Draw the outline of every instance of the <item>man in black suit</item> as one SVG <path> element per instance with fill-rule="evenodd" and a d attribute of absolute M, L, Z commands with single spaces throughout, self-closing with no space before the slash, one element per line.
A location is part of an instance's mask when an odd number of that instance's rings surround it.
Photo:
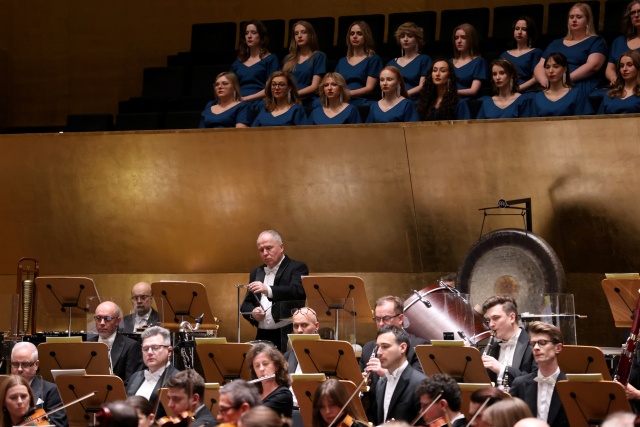
<path fill-rule="evenodd" d="M 460 412 L 461 406 L 461 393 L 457 382 L 447 374 L 436 374 L 422 381 L 416 390 L 416 394 L 420 400 L 420 411 L 424 411 L 431 406 L 422 416 L 424 421 L 428 425 L 436 420 L 441 419 L 445 421 L 453 427 L 464 427 L 468 424 L 465 416 Z M 440 398 L 434 403 L 432 402 L 441 394 Z"/>
<path fill-rule="evenodd" d="M 490 329 L 495 331 L 495 337 L 500 341 L 494 343 L 488 355 L 482 357 L 482 361 L 492 381 L 501 389 L 508 388 L 514 378 L 533 372 L 537 367 L 529 341 L 529 334 L 518 326 L 517 315 L 517 305 L 514 299 L 508 296 L 492 296 L 483 303 L 482 310 Z"/>
<path fill-rule="evenodd" d="M 108 345 L 112 373 L 119 377 L 127 384 L 128 379 L 136 372 L 144 368 L 140 343 L 116 332 L 121 319 L 121 311 L 118 305 L 110 301 L 107 301 L 102 303 L 96 308 L 94 318 L 99 336 L 89 338 L 88 341 L 98 342 L 102 342 Z"/>
<path fill-rule="evenodd" d="M 35 345 L 29 342 L 17 342 L 13 348 L 11 354 L 11 374 L 20 376 L 29 382 L 34 395 L 36 409 L 43 409 L 48 412 L 62 405 L 61 397 L 55 384 L 47 381 L 36 375 L 39 366 L 38 351 Z M 68 422 L 65 410 L 62 410 L 49 416 L 49 421 L 54 425 L 58 427 L 68 426 Z"/>
<path fill-rule="evenodd" d="M 146 282 L 139 282 L 132 287 L 131 294 L 131 300 L 134 305 L 135 312 L 125 316 L 119 326 L 119 332 L 132 333 L 139 329 L 157 325 L 161 322 L 158 312 L 152 308 L 152 304 L 154 295 L 150 284 Z"/>
<path fill-rule="evenodd" d="M 377 384 L 374 417 L 372 421 L 376 426 L 393 419 L 411 422 L 418 416 L 420 408 L 420 401 L 415 391 L 419 385 L 427 376 L 416 370 L 409 365 L 406 356 L 410 342 L 408 335 L 403 329 L 390 325 L 385 325 L 378 332 L 377 341 L 377 361 L 372 361 L 368 366 L 374 368 L 374 364 L 379 364 L 382 368 L 387 370 L 386 376 L 381 378 Z"/>
<path fill-rule="evenodd" d="M 170 378 L 165 385 L 168 390 L 169 407 L 175 414 L 179 414 L 185 411 L 190 411 L 195 414 L 195 421 L 190 424 L 190 427 L 207 426 L 213 426 L 217 425 L 216 419 L 203 402 L 205 387 L 204 379 L 194 370 L 190 369 L 178 373 Z"/>
<path fill-rule="evenodd" d="M 319 326 L 316 312 L 312 309 L 308 307 L 302 307 L 294 311 L 292 318 L 293 334 L 318 334 Z M 298 360 L 294 351 L 290 350 L 283 355 L 288 364 L 288 371 L 290 374 L 299 373 L 303 373 L 299 367 Z"/>
<path fill-rule="evenodd" d="M 257 330 L 256 340 L 265 340 L 272 341 L 282 353 L 286 350 L 287 336 L 292 330 L 290 318 L 293 309 L 303 307 L 306 298 L 301 279 L 303 275 L 308 275 L 308 268 L 304 263 L 293 260 L 284 254 L 284 247 L 281 237 L 276 231 L 268 230 L 261 233 L 257 240 L 257 246 L 264 264 L 250 272 L 250 283 L 241 310 L 246 318 Z"/>
<path fill-rule="evenodd" d="M 171 338 L 170 332 L 166 329 L 158 326 L 153 326 L 144 331 L 141 336 L 142 340 L 142 355 L 143 361 L 147 369 L 134 373 L 128 382 L 126 390 L 128 396 L 138 395 L 144 397 L 151 402 L 152 406 L 155 408 L 158 396 L 158 391 L 168 380 L 171 377 L 179 372 L 170 362 L 170 358 L 172 353 Z M 160 418 L 166 414 L 161 407 L 155 417 Z"/>
<path fill-rule="evenodd" d="M 533 373 L 515 378 L 509 392 L 513 397 L 517 397 L 525 401 L 536 417 L 547 422 L 552 427 L 568 427 L 569 423 L 555 386 L 558 380 L 566 380 L 566 374 L 560 370 L 557 360 L 557 356 L 563 349 L 563 336 L 561 331 L 555 326 L 542 322 L 530 322 L 529 327 L 530 341 L 534 356 L 538 366 L 538 371 Z"/>

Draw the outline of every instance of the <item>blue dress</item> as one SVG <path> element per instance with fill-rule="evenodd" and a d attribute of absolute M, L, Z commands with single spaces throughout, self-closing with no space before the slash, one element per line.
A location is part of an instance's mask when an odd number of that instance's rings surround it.
<path fill-rule="evenodd" d="M 552 42 L 543 53 L 542 58 L 546 59 L 550 53 L 557 52 L 563 53 L 567 57 L 570 73 L 586 63 L 588 58 L 591 54 L 600 53 L 607 57 L 607 50 L 606 43 L 603 37 L 599 36 L 591 36 L 572 46 L 567 46 L 563 43 L 565 39 L 557 39 Z M 582 89 L 586 94 L 590 94 L 593 90 L 601 81 L 603 74 L 603 69 L 586 79 L 577 82 L 573 82 L 576 88 Z"/>
<path fill-rule="evenodd" d="M 572 116 L 593 114 L 593 110 L 589 101 L 588 97 L 583 90 L 574 87 L 563 97 L 556 101 L 551 101 L 545 96 L 544 91 L 538 92 L 533 96 L 531 112 L 532 117 Z"/>
<path fill-rule="evenodd" d="M 497 106 L 492 98 L 488 96 L 480 98 L 482 105 L 477 115 L 477 119 L 488 119 L 509 118 L 530 117 L 529 108 L 529 100 L 527 96 L 521 95 L 508 106 L 504 108 L 501 108 Z"/>
<path fill-rule="evenodd" d="M 291 73 L 296 83 L 298 91 L 311 85 L 314 76 L 318 75 L 322 77 L 326 72 L 326 56 L 323 52 L 317 51 L 309 58 L 303 62 L 296 64 Z"/>
<path fill-rule="evenodd" d="M 352 90 L 360 89 L 366 86 L 368 77 L 372 77 L 377 80 L 383 67 L 381 58 L 375 54 L 364 59 L 357 64 L 353 66 L 348 62 L 346 57 L 341 58 L 334 70 L 343 76 L 349 89 Z M 367 105 L 371 102 L 365 98 L 356 98 L 352 97 L 351 103 L 355 105 Z"/>
<path fill-rule="evenodd" d="M 471 120 L 471 114 L 467 103 L 462 100 L 459 100 L 456 106 L 454 113 L 454 120 Z M 444 120 L 439 117 L 439 109 L 434 109 L 434 115 L 431 121 Z"/>
<path fill-rule="evenodd" d="M 331 118 L 326 115 L 322 106 L 314 108 L 310 115 L 308 124 L 315 125 L 328 125 L 351 124 L 355 124 L 362 123 L 358 109 L 352 105 L 349 104 L 342 112 Z"/>
<path fill-rule="evenodd" d="M 619 59 L 623 53 L 634 49 L 630 49 L 627 43 L 627 40 L 625 36 L 618 36 L 613 42 L 609 53 L 608 62 L 610 63 L 617 64 Z M 640 48 L 636 49 L 636 51 L 640 52 Z"/>
<path fill-rule="evenodd" d="M 375 102 L 370 105 L 370 110 L 367 118 L 366 123 L 380 123 L 403 122 L 413 122 L 418 121 L 418 118 L 414 102 L 406 98 L 404 98 L 397 104 L 387 111 L 385 112 L 380 109 L 378 102 Z"/>
<path fill-rule="evenodd" d="M 479 80 L 484 83 L 488 78 L 488 66 L 483 57 L 477 57 L 461 67 L 455 67 L 455 73 L 458 80 L 457 85 L 457 89 L 470 89 L 474 80 Z"/>
<path fill-rule="evenodd" d="M 539 62 L 542 55 L 542 49 L 534 48 L 529 52 L 517 57 L 510 54 L 506 51 L 501 54 L 500 57 L 511 61 L 517 68 L 519 75 L 518 85 L 520 85 L 530 80 L 533 76 L 533 72 L 535 67 Z"/>
<path fill-rule="evenodd" d="M 305 112 L 302 106 L 298 104 L 294 104 L 287 112 L 277 116 L 273 116 L 272 113 L 263 108 L 254 121 L 251 126 L 256 127 L 283 126 L 300 125 L 307 125 L 307 120 Z"/>
<path fill-rule="evenodd" d="M 238 60 L 233 63 L 230 70 L 237 75 L 241 88 L 241 93 L 243 97 L 252 95 L 264 89 L 270 75 L 274 72 L 279 70 L 279 61 L 275 54 L 269 54 L 268 56 L 251 66 L 247 66 Z"/>
<path fill-rule="evenodd" d="M 251 126 L 251 118 L 252 112 L 249 103 L 240 103 L 219 114 L 215 114 L 211 112 L 211 108 L 217 101 L 210 101 L 201 114 L 200 128 L 230 128 L 235 127 L 238 122 L 248 126 Z"/>
<path fill-rule="evenodd" d="M 420 54 L 404 67 L 400 66 L 397 61 L 398 58 L 392 60 L 387 63 L 388 66 L 393 66 L 397 68 L 403 76 L 407 90 L 410 90 L 418 86 L 421 78 L 426 76 L 432 65 L 432 60 L 428 55 Z M 415 99 L 418 98 L 418 94 L 411 98 Z"/>
<path fill-rule="evenodd" d="M 596 114 L 617 114 L 636 113 L 640 113 L 640 96 L 630 96 L 624 99 L 618 98 L 611 98 L 605 95 Z"/>

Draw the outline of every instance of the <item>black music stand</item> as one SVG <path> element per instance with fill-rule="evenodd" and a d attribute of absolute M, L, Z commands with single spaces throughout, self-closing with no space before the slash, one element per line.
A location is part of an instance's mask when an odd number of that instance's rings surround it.
<path fill-rule="evenodd" d="M 218 319 L 213 316 L 207 295 L 206 289 L 202 283 L 196 282 L 164 281 L 151 283 L 153 294 L 164 299 L 164 327 L 174 331 L 178 329 L 183 321 L 194 322 L 200 315 L 204 313 L 201 328 L 203 330 L 218 328 Z"/>
<path fill-rule="evenodd" d="M 303 373 L 311 374 L 314 373 L 321 373 L 329 377 L 336 378 L 340 380 L 348 380 L 359 385 L 362 381 L 362 375 L 355 354 L 353 347 L 350 343 L 345 341 L 325 340 L 309 341 L 311 340 L 296 340 L 291 343 L 294 350 L 300 366 Z"/>
<path fill-rule="evenodd" d="M 108 346 L 104 343 L 95 342 L 69 343 L 52 343 L 46 342 L 38 345 L 38 350 L 40 363 L 39 368 L 44 379 L 50 382 L 55 382 L 51 373 L 51 369 L 85 369 L 89 375 L 110 375 L 110 362 L 108 354 Z"/>
<path fill-rule="evenodd" d="M 556 382 L 556 389 L 564 407 L 571 427 L 589 427 L 595 425 L 600 425 L 607 416 L 615 412 L 631 412 L 631 408 L 629 402 L 626 398 L 624 387 L 620 383 L 611 381 L 600 381 L 594 382 L 586 381 L 564 380 Z"/>
<path fill-rule="evenodd" d="M 448 374 L 458 382 L 467 383 L 491 383 L 490 378 L 482 362 L 480 353 L 477 348 L 451 344 L 451 345 L 444 344 L 442 345 L 419 345 L 415 347 L 415 351 L 423 368 L 424 373 L 429 376 L 442 373 Z"/>
<path fill-rule="evenodd" d="M 93 392 L 97 394 L 65 409 L 70 426 L 84 426 L 93 421 L 92 417 L 100 408 L 103 404 L 119 400 L 125 400 L 127 397 L 123 382 L 119 377 L 111 375 L 88 375 L 84 376 L 70 375 L 61 375 L 57 377 L 55 382 L 60 393 L 63 403 L 68 403 Z"/>
<path fill-rule="evenodd" d="M 628 275 L 621 275 L 621 278 L 609 278 L 602 280 L 601 285 L 609 304 L 614 320 L 616 328 L 629 328 L 632 326 L 634 309 L 638 300 L 640 288 L 640 279 L 636 278 L 623 278 Z M 610 277 L 615 277 L 615 275 L 607 275 Z"/>
<path fill-rule="evenodd" d="M 344 312 L 353 317 L 356 322 L 371 322 L 373 316 L 373 312 L 369 304 L 366 293 L 363 280 L 355 276 L 306 276 L 302 278 L 302 283 L 305 290 L 307 300 L 310 305 L 314 302 L 313 308 L 319 316 L 324 312 L 328 316 L 334 316 L 335 339 L 341 339 L 338 335 L 339 327 L 339 313 Z"/>
<path fill-rule="evenodd" d="M 557 355 L 557 360 L 561 370 L 565 373 L 570 374 L 581 374 L 598 373 L 602 374 L 603 379 L 607 381 L 611 381 L 611 375 L 607 366 L 603 351 L 599 347 L 586 346 L 564 345 L 561 352 Z"/>
<path fill-rule="evenodd" d="M 216 344 L 206 343 L 202 344 L 198 343 L 195 347 L 205 375 L 205 381 L 223 384 L 236 379 L 251 380 L 250 367 L 246 359 L 247 354 L 254 345 L 246 343 L 224 343 Z"/>
<path fill-rule="evenodd" d="M 79 277 L 51 277 L 41 276 L 36 278 L 36 291 L 38 296 L 38 300 L 44 305 L 46 314 L 51 317 L 68 317 L 68 336 L 71 336 L 72 329 L 71 324 L 72 317 L 79 318 L 86 318 L 87 313 L 93 313 L 96 308 L 87 306 L 86 302 L 88 298 L 98 296 L 95 284 L 91 278 Z"/>

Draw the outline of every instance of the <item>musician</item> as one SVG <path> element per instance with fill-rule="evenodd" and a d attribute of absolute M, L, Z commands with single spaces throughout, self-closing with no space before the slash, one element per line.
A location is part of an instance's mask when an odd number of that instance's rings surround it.
<path fill-rule="evenodd" d="M 203 379 L 195 370 L 189 369 L 178 373 L 170 378 L 165 385 L 168 390 L 169 407 L 174 414 L 180 414 L 186 411 L 193 413 L 195 421 L 190 424 L 190 427 L 207 426 L 213 426 L 217 425 L 216 419 L 203 402 L 203 398 L 205 390 L 205 384 Z"/>
<path fill-rule="evenodd" d="M 256 388 L 252 385 L 242 380 L 235 380 L 224 385 L 220 390 L 220 396 L 218 410 L 217 421 L 221 423 L 225 423 L 233 425 L 237 425 L 238 421 L 243 414 L 253 407 L 260 405 L 261 399 Z"/>
<path fill-rule="evenodd" d="M 166 329 L 158 326 L 154 326 L 147 329 L 141 334 L 142 342 L 142 356 L 143 362 L 147 369 L 134 373 L 132 377 L 128 380 L 126 392 L 128 396 L 138 395 L 147 398 L 155 408 L 157 402 L 159 389 L 168 381 L 168 379 L 179 372 L 170 361 L 172 350 L 170 332 Z M 155 417 L 159 418 L 166 415 L 164 408 L 159 407 Z"/>
<path fill-rule="evenodd" d="M 496 387 L 484 387 L 473 392 L 470 397 L 469 408 L 470 422 L 470 426 L 475 427 L 491 427 L 483 419 L 483 412 L 490 406 L 504 399 L 510 398 L 510 396 Z M 481 411 L 480 408 L 484 408 Z"/>
<path fill-rule="evenodd" d="M 101 411 L 96 414 L 96 427 L 138 427 L 139 421 L 136 409 L 131 405 L 124 401 L 120 400 L 121 401 L 115 401 L 105 404 L 101 409 Z"/>
<path fill-rule="evenodd" d="M 482 309 L 485 318 L 491 330 L 495 331 L 496 338 L 502 341 L 494 343 L 488 355 L 482 357 L 482 361 L 489 374 L 491 380 L 501 388 L 504 387 L 504 380 L 505 370 L 507 370 L 507 384 L 511 384 L 514 378 L 532 372 L 537 368 L 527 332 L 519 327 L 517 321 L 517 304 L 512 297 L 500 295 L 491 297 L 484 302 Z"/>
<path fill-rule="evenodd" d="M 457 382 L 447 374 L 437 374 L 423 380 L 417 388 L 416 393 L 420 400 L 421 412 L 425 410 L 438 396 L 441 392 L 443 394 L 437 401 L 423 416 L 424 421 L 428 425 L 437 420 L 445 420 L 450 427 L 464 427 L 468 424 L 465 416 L 460 412 L 461 406 L 461 393 Z"/>
<path fill-rule="evenodd" d="M 302 307 L 306 298 L 300 277 L 309 274 L 307 266 L 303 263 L 290 258 L 284 254 L 284 247 L 281 236 L 275 230 L 268 230 L 263 232 L 258 236 L 257 247 L 264 264 L 250 272 L 250 284 L 240 311 L 244 313 L 252 313 L 243 315 L 252 325 L 257 327 L 256 340 L 268 340 L 273 342 L 282 353 L 286 350 L 287 334 L 291 333 L 292 329 L 290 320 L 286 319 L 293 308 Z"/>
<path fill-rule="evenodd" d="M 133 407 L 136 411 L 138 416 L 138 427 L 151 427 L 155 426 L 155 419 L 154 408 L 148 400 L 142 396 L 134 396 L 136 395 L 127 397 L 126 403 Z"/>
<path fill-rule="evenodd" d="M 555 386 L 558 380 L 566 380 L 566 374 L 560 370 L 556 356 L 563 350 L 563 336 L 561 331 L 555 326 L 542 322 L 535 321 L 529 324 L 530 341 L 534 356 L 538 366 L 538 371 L 518 377 L 514 380 L 509 392 L 514 397 L 518 397 L 524 400 L 536 417 L 547 422 L 552 427 L 568 427 L 569 423 Z"/>
<path fill-rule="evenodd" d="M 312 308 L 306 307 L 293 310 L 292 316 L 293 334 L 318 334 L 319 324 L 316 313 Z M 292 349 L 284 353 L 284 357 L 288 364 L 288 372 L 291 374 L 296 373 L 302 373 L 295 353 Z"/>
<path fill-rule="evenodd" d="M 34 401 L 34 396 L 30 387 L 26 379 L 20 376 L 12 375 L 0 382 L 0 402 L 2 402 L 2 410 L 0 414 L 0 426 L 15 426 L 23 422 L 25 418 L 28 414 L 31 406 Z"/>
<path fill-rule="evenodd" d="M 42 408 L 46 413 L 62 405 L 62 400 L 56 385 L 43 379 L 36 375 L 39 365 L 37 346 L 29 342 L 17 342 L 13 348 L 11 354 L 11 374 L 19 376 L 25 379 L 29 384 L 33 394 L 33 406 L 38 409 Z M 67 426 L 68 422 L 65 410 L 62 410 L 50 415 L 49 419 L 50 423 L 58 427 Z"/>
<path fill-rule="evenodd" d="M 384 325 L 378 332 L 377 341 L 377 363 L 388 372 L 379 380 L 376 386 L 376 395 L 373 421 L 377 426 L 391 419 L 411 421 L 419 414 L 420 400 L 414 391 L 426 376 L 412 367 L 407 360 L 407 352 L 410 344 L 409 335 L 402 329 L 392 325 Z"/>
<path fill-rule="evenodd" d="M 238 427 L 282 427 L 285 425 L 281 416 L 274 410 L 266 406 L 258 405 L 245 413 L 238 421 Z M 287 422 L 287 426 L 291 425 L 291 423 Z"/>
<path fill-rule="evenodd" d="M 521 420 L 515 423 L 513 427 L 549 427 L 549 424 L 548 424 L 544 421 L 537 418 L 529 417 Z M 620 427 L 619 423 L 614 426 Z M 633 426 L 633 422 L 632 424 L 629 426 Z"/>
<path fill-rule="evenodd" d="M 113 374 L 119 377 L 127 384 L 128 379 L 136 372 L 144 368 L 140 343 L 121 334 L 117 333 L 117 329 L 122 319 L 120 307 L 111 301 L 106 301 L 96 307 L 94 318 L 99 336 L 90 337 L 87 341 L 96 342 L 104 342 L 109 347 L 109 357 Z"/>
<path fill-rule="evenodd" d="M 131 292 L 131 302 L 134 304 L 135 312 L 124 317 L 119 326 L 119 332 L 132 333 L 140 329 L 159 324 L 160 320 L 158 312 L 151 307 L 154 295 L 150 284 L 146 282 L 139 282 L 132 287 Z"/>
<path fill-rule="evenodd" d="M 284 417 L 291 418 L 293 409 L 293 398 L 292 393 L 289 388 L 291 381 L 287 368 L 287 363 L 283 356 L 277 349 L 266 343 L 260 343 L 253 346 L 247 354 L 247 363 L 249 364 L 252 379 L 264 378 L 264 380 L 257 382 L 256 385 L 261 397 L 263 405 L 271 408 Z"/>
<path fill-rule="evenodd" d="M 312 427 L 328 427 L 336 418 L 344 406 L 347 405 L 340 417 L 340 421 L 334 423 L 334 427 L 365 427 L 369 425 L 366 422 L 367 418 L 361 406 L 355 404 L 354 400 L 349 401 L 349 394 L 343 384 L 338 379 L 328 379 L 322 382 L 316 390 L 313 398 L 312 421 Z"/>

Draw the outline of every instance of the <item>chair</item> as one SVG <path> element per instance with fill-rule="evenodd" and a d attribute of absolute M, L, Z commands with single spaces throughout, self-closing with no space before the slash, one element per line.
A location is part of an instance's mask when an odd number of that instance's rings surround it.
<path fill-rule="evenodd" d="M 127 130 L 153 130 L 162 129 L 162 115 L 159 113 L 134 113 L 128 114 L 118 114 L 116 117 L 116 130 L 124 131 Z"/>
<path fill-rule="evenodd" d="M 234 51 L 236 47 L 237 24 L 233 22 L 223 22 L 219 23 L 208 23 L 192 24 L 190 52 L 223 52 Z"/>
<path fill-rule="evenodd" d="M 604 25 L 602 33 L 603 36 L 611 41 L 617 36 L 621 35 L 621 24 L 622 18 L 629 2 L 626 0 L 610 0 L 605 3 L 604 18 Z"/>
<path fill-rule="evenodd" d="M 106 131 L 110 131 L 114 129 L 113 118 L 113 114 L 71 114 L 67 116 L 65 132 L 87 132 Z"/>
<path fill-rule="evenodd" d="M 182 111 L 180 112 L 167 112 L 165 116 L 164 129 L 194 129 L 198 128 L 200 123 L 201 115 L 200 111 Z"/>
<path fill-rule="evenodd" d="M 334 44 L 335 18 L 331 17 L 320 17 L 316 18 L 298 18 L 289 20 L 289 39 L 291 39 L 291 35 L 293 32 L 293 25 L 297 22 L 302 20 L 310 23 L 313 27 L 316 33 L 321 51 L 332 48 Z"/>
<path fill-rule="evenodd" d="M 185 82 L 185 67 L 150 67 L 143 70 L 143 89 L 142 98 L 162 99 L 177 98 L 184 94 Z"/>

